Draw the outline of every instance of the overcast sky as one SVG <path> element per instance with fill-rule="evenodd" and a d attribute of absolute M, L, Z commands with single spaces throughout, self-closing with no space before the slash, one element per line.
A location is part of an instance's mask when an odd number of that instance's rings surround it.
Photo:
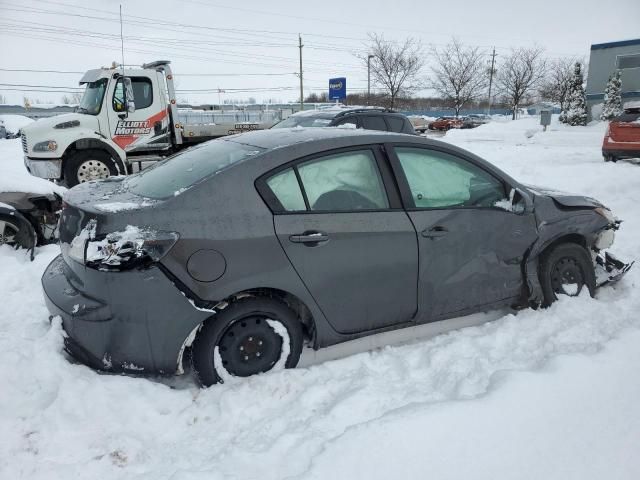
<path fill-rule="evenodd" d="M 179 89 L 225 89 L 225 93 L 183 92 L 178 97 L 195 103 L 215 102 L 219 99 L 294 100 L 298 97 L 298 31 L 303 35 L 304 94 L 326 92 L 329 77 L 346 76 L 348 91 L 366 90 L 366 67 L 353 54 L 366 52 L 367 32 L 375 32 L 393 40 L 401 40 L 410 36 L 422 42 L 426 56 L 432 45 L 443 45 L 454 35 L 465 43 L 482 46 L 488 52 L 495 45 L 498 61 L 513 47 L 538 45 L 544 48 L 548 57 L 577 56 L 588 59 L 590 44 L 640 37 L 640 0 L 582 1 L 544 0 L 521 2 L 515 0 L 377 1 L 335 1 L 318 2 L 283 0 L 260 1 L 180 0 L 0 0 L 0 68 L 81 72 L 120 61 L 120 25 L 118 19 L 119 4 L 123 7 L 126 64 L 138 64 L 159 59 L 171 60 Z M 8 101 L 21 104 L 23 96 L 58 103 L 67 88 L 76 87 L 81 74 L 0 71 L 0 92 Z M 55 91 L 11 91 L 6 88 Z M 192 74 L 213 74 L 200 77 Z"/>

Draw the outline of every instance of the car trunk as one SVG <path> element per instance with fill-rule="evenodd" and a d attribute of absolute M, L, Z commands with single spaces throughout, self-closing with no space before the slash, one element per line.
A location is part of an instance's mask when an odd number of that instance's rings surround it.
<path fill-rule="evenodd" d="M 609 125 L 609 136 L 611 141 L 622 143 L 637 143 L 640 149 L 640 113 L 625 113 L 613 119 Z"/>

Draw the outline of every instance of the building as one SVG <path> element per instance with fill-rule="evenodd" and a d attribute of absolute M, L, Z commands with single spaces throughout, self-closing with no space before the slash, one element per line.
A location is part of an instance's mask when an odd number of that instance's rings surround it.
<path fill-rule="evenodd" d="M 604 98 L 604 91 L 609 78 L 616 69 L 621 70 L 622 92 L 623 105 L 626 101 L 640 100 L 640 39 L 612 42 L 591 45 L 588 76 L 587 78 L 586 95 L 590 118 L 598 118 Z"/>

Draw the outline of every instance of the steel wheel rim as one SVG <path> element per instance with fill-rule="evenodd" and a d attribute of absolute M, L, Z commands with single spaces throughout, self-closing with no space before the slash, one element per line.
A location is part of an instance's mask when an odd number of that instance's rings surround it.
<path fill-rule="evenodd" d="M 15 235 L 18 233 L 19 229 L 17 226 L 9 222 L 0 219 L 0 245 L 15 245 Z"/>
<path fill-rule="evenodd" d="M 258 315 L 251 315 L 236 321 L 227 327 L 221 336 L 217 345 L 224 370 L 234 376 L 245 377 L 268 371 L 278 362 L 282 354 L 282 337 L 267 323 L 267 317 Z"/>
<path fill-rule="evenodd" d="M 110 171 L 106 163 L 99 160 L 92 159 L 82 162 L 78 168 L 77 175 L 77 179 L 79 183 L 84 183 L 88 181 L 105 179 L 110 176 Z"/>
<path fill-rule="evenodd" d="M 573 257 L 564 257 L 555 262 L 551 271 L 551 284 L 553 291 L 556 295 L 561 294 L 571 296 L 578 296 L 585 284 L 583 271 L 578 261 Z M 570 286 L 574 285 L 578 286 L 573 290 Z"/>

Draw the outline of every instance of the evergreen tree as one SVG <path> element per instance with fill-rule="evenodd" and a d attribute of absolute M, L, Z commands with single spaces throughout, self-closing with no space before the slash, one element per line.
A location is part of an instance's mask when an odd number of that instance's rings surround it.
<path fill-rule="evenodd" d="M 620 71 L 616 70 L 612 76 L 610 77 L 605 90 L 603 108 L 600 117 L 601 120 L 609 120 L 616 116 L 620 115 L 622 111 L 621 84 Z"/>
<path fill-rule="evenodd" d="M 565 112 L 563 112 L 564 123 L 574 126 L 585 126 L 587 122 L 587 109 L 585 93 L 583 85 L 584 80 L 580 63 L 576 63 L 574 71 L 573 79 Z"/>

